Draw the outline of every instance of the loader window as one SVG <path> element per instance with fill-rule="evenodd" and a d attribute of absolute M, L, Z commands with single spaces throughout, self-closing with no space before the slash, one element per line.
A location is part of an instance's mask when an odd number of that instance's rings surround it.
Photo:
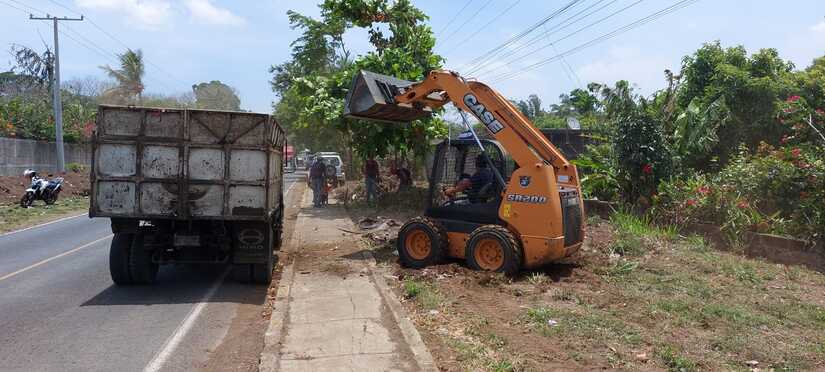
<path fill-rule="evenodd" d="M 472 142 L 460 142 L 456 141 L 447 147 L 445 143 L 436 154 L 433 165 L 435 169 L 434 177 L 432 181 L 430 206 L 440 206 L 448 200 L 443 194 L 443 190 L 454 187 L 463 175 L 469 177 L 476 173 L 475 159 L 481 152 L 476 143 Z M 507 163 L 512 163 L 494 143 L 483 143 L 487 153 L 493 164 L 506 180 L 512 172 L 512 167 Z M 468 195 L 459 195 L 465 197 Z"/>

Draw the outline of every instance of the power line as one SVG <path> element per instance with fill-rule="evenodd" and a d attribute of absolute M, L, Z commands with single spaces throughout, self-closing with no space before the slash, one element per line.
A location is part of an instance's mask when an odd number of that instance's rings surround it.
<path fill-rule="evenodd" d="M 533 70 L 556 60 L 564 56 L 570 55 L 597 44 L 608 40 L 623 33 L 648 23 L 652 21 L 679 10 L 699 1 L 700 0 L 681 0 L 674 4 L 628 24 L 570 49 L 566 51 L 527 66 L 518 71 L 513 71 L 501 74 L 492 78 L 494 83 L 503 81 L 519 75 L 521 73 Z"/>
<path fill-rule="evenodd" d="M 548 29 L 545 28 L 544 32 L 530 39 L 529 41 L 509 50 L 497 58 L 500 60 L 507 58 L 528 47 L 540 39 L 545 38 L 562 30 L 598 12 L 617 2 L 619 0 L 613 0 L 593 11 L 578 17 L 580 15 L 605 1 L 606 0 L 598 0 L 598 1 L 572 15 L 557 25 Z M 485 62 L 479 64 L 466 73 L 470 74 L 484 70 L 495 60 L 490 59 Z"/>
<path fill-rule="evenodd" d="M 41 10 L 36 8 L 17 0 L 7 0 L 25 8 L 29 9 L 35 13 L 41 13 L 45 14 L 48 13 Z M 27 13 L 30 11 L 26 11 Z"/>
<path fill-rule="evenodd" d="M 191 85 L 178 78 L 178 77 L 170 73 L 158 65 L 149 60 L 144 57 L 144 62 L 158 71 L 175 81 L 187 90 L 191 89 Z M 133 49 L 129 45 L 106 30 L 91 19 L 87 17 L 86 19 L 95 29 L 128 50 Z M 60 7 L 76 14 L 80 14 L 79 12 L 55 0 L 47 0 L 50 2 Z M 164 86 L 169 87 L 168 85 L 164 84 Z"/>
<path fill-rule="evenodd" d="M 0 4 L 5 5 L 9 7 L 17 10 L 21 12 L 26 14 L 30 14 L 30 12 L 21 8 L 1 0 L 0 0 Z"/>
<path fill-rule="evenodd" d="M 510 59 L 504 62 L 505 65 L 511 64 L 523 59 L 524 58 L 550 47 L 560 42 L 578 34 L 596 25 L 637 5 L 645 0 L 638 0 L 605 16 L 566 35 L 553 41 L 549 42 L 538 48 L 516 57 Z M 474 70 L 480 73 L 480 70 Z"/>
<path fill-rule="evenodd" d="M 473 0 L 468 0 L 464 5 L 450 20 L 436 35 L 437 36 L 438 36 L 444 33 L 449 27 L 467 7 L 471 4 Z"/>
<path fill-rule="evenodd" d="M 520 40 L 538 28 L 571 8 L 583 0 L 572 0 L 561 8 L 555 11 L 541 20 L 537 23 L 529 27 L 518 34 L 512 37 L 503 43 L 497 46 L 478 57 L 470 61 L 467 66 L 471 66 L 480 63 L 493 56 L 508 46 Z"/>
<path fill-rule="evenodd" d="M 494 0 L 488 0 L 488 1 L 483 4 L 483 5 L 476 9 L 476 11 L 469 17 L 456 29 L 445 38 L 444 38 L 442 42 L 446 42 L 448 40 L 459 31 L 472 20 L 484 9 Z"/>
<path fill-rule="evenodd" d="M 517 0 L 509 6 L 492 19 L 480 27 L 464 39 L 457 43 L 456 45 L 461 46 L 484 29 L 487 29 L 487 27 L 506 14 L 523 0 Z"/>

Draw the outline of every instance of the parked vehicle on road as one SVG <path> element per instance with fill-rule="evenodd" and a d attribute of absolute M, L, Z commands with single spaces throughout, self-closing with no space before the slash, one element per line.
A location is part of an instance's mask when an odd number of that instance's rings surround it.
<path fill-rule="evenodd" d="M 62 187 L 64 180 L 61 176 L 50 180 L 38 176 L 36 171 L 28 169 L 24 172 L 24 176 L 30 178 L 31 182 L 29 187 L 25 191 L 20 201 L 20 206 L 24 208 L 28 208 L 37 200 L 42 200 L 48 205 L 52 205 L 57 201 L 59 194 L 62 190 Z"/>
<path fill-rule="evenodd" d="M 240 112 L 129 107 L 101 105 L 98 110 L 96 131 L 92 144 L 91 196 L 90 217 L 109 217 L 114 235 L 110 252 L 110 271 L 113 281 L 119 285 L 153 283 L 160 264 L 176 264 L 231 263 L 238 280 L 270 283 L 272 276 L 274 253 L 280 246 L 283 223 L 283 153 L 285 132 L 271 115 Z"/>
<path fill-rule="evenodd" d="M 342 185 L 346 181 L 343 162 L 339 153 L 335 152 L 320 152 L 315 156 L 324 158 L 326 165 L 325 177 L 332 178 L 334 182 L 334 186 Z"/>

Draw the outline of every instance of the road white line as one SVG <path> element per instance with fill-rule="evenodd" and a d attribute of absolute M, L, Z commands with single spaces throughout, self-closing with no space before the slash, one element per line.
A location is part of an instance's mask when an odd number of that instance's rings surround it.
<path fill-rule="evenodd" d="M 111 238 L 114 234 L 109 234 L 109 235 L 86 244 L 80 246 L 60 254 L 43 260 L 19 270 L 5 275 L 0 277 L 0 281 L 7 279 L 24 272 L 42 265 L 51 261 L 65 256 L 71 254 L 88 247 L 107 239 Z"/>
<path fill-rule="evenodd" d="M 197 305 L 195 305 L 186 317 L 169 338 L 167 339 L 162 347 L 150 362 L 143 370 L 145 372 L 152 372 L 159 371 L 172 355 L 181 342 L 194 325 L 197 319 L 208 303 L 208 301 L 212 298 L 231 269 L 230 265 L 215 282 Z"/>
<path fill-rule="evenodd" d="M 72 216 L 62 218 L 44 223 L 17 230 L 4 233 L 0 235 L 0 237 L 3 237 L 25 231 L 33 229 L 52 224 L 68 220 L 87 215 L 89 213 L 87 212 Z"/>
<path fill-rule="evenodd" d="M 201 300 L 192 309 L 170 337 L 165 342 L 163 346 L 143 370 L 145 372 L 153 372 L 160 371 L 165 363 L 166 363 L 194 325 L 196 321 L 218 289 L 231 269 L 231 265 L 220 276 Z M 292 182 L 284 194 L 288 195 L 297 182 Z"/>

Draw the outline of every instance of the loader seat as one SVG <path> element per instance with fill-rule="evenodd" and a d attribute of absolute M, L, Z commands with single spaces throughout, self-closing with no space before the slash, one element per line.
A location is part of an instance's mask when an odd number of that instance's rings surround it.
<path fill-rule="evenodd" d="M 445 219 L 470 222 L 481 224 L 500 224 L 500 220 L 498 216 L 498 211 L 501 200 L 495 200 L 490 202 L 480 203 L 476 203 L 457 205 L 452 205 L 428 208 L 425 213 L 426 216 L 437 219 Z"/>

